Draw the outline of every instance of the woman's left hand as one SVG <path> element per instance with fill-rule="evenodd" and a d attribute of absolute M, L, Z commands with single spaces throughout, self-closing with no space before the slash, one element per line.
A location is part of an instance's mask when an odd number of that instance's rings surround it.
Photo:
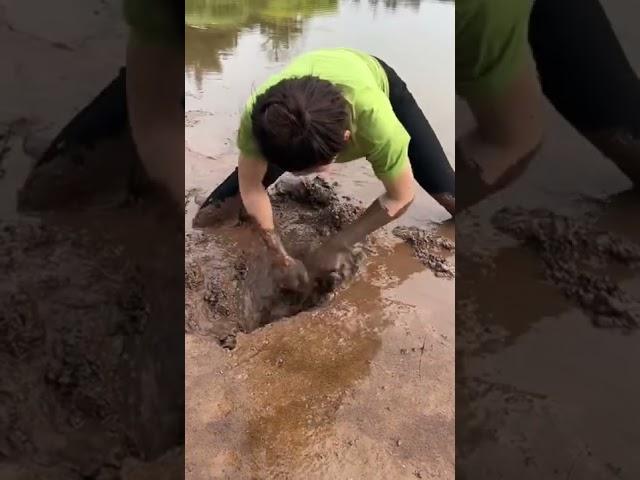
<path fill-rule="evenodd" d="M 310 276 L 319 277 L 335 273 L 341 274 L 348 265 L 349 255 L 348 249 L 344 246 L 332 242 L 328 242 L 306 256 L 303 263 L 307 266 Z"/>

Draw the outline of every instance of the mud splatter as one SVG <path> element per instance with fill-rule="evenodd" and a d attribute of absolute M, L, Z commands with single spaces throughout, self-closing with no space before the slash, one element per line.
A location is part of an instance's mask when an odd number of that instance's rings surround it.
<path fill-rule="evenodd" d="M 399 226 L 393 229 L 393 234 L 406 242 L 412 247 L 417 258 L 434 273 L 437 277 L 441 277 L 451 279 L 455 278 L 455 266 L 447 260 L 446 256 L 451 256 L 455 250 L 455 244 L 450 240 L 437 235 L 425 229 L 413 226 L 409 227 Z"/>
<path fill-rule="evenodd" d="M 249 332 L 276 320 L 325 304 L 356 276 L 365 257 L 364 249 L 359 247 L 344 253 L 339 271 L 320 276 L 310 271 L 311 282 L 298 289 L 286 288 L 280 274 L 269 267 L 267 257 L 259 244 L 251 242 L 242 249 L 233 244 L 232 237 L 247 239 L 251 235 L 246 224 L 228 230 L 218 229 L 216 233 L 196 232 L 188 233 L 185 240 L 186 258 L 185 284 L 186 300 L 186 332 L 215 336 L 221 345 L 227 348 L 234 348 L 237 332 Z M 317 177 L 311 180 L 297 181 L 282 179 L 271 193 L 274 214 L 284 244 L 292 255 L 303 260 L 306 254 L 322 243 L 322 237 L 332 234 L 357 217 L 363 210 L 362 206 L 340 199 L 333 185 Z"/>
<path fill-rule="evenodd" d="M 630 295 L 606 272 L 613 262 L 633 268 L 640 266 L 640 245 L 616 236 L 610 233 L 598 231 L 586 221 L 580 221 L 561 216 L 544 209 L 532 210 L 517 208 L 506 208 L 499 211 L 493 218 L 493 222 L 497 229 L 521 241 L 535 251 L 543 262 L 545 275 L 549 281 L 560 288 L 566 297 L 577 303 L 589 316 L 596 327 L 628 330 L 637 329 L 640 324 L 640 300 Z"/>

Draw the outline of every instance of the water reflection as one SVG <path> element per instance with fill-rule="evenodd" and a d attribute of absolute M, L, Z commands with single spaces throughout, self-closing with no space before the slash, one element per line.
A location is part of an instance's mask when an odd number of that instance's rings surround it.
<path fill-rule="evenodd" d="M 232 52 L 237 45 L 241 34 L 248 32 L 259 32 L 263 40 L 262 47 L 271 62 L 277 62 L 281 60 L 283 52 L 288 51 L 303 32 L 306 25 L 311 18 L 323 15 L 336 15 L 340 4 L 366 5 L 375 12 L 379 7 L 392 12 L 403 6 L 418 11 L 423 0 L 315 0 L 186 0 L 185 5 L 186 40 L 185 57 L 187 71 L 193 78 L 197 87 L 200 88 L 204 74 L 211 72 L 220 73 L 222 69 L 221 57 Z"/>
<path fill-rule="evenodd" d="M 229 30 L 207 29 L 198 29 L 186 26 L 185 31 L 185 62 L 187 69 L 192 76 L 199 91 L 202 87 L 202 82 L 204 74 L 208 72 L 221 72 L 222 69 L 220 57 L 221 52 L 227 51 L 236 47 L 238 42 L 238 31 Z"/>
<path fill-rule="evenodd" d="M 368 4 L 374 8 L 380 5 L 387 9 L 395 10 L 400 6 L 408 6 L 418 10 L 423 0 L 367 0 Z M 358 4 L 362 1 L 358 0 L 352 0 L 352 3 Z"/>
<path fill-rule="evenodd" d="M 204 72 L 221 72 L 220 55 L 236 46 L 242 31 L 257 30 L 264 38 L 263 49 L 268 52 L 270 60 L 279 61 L 281 51 L 289 49 L 293 40 L 300 36 L 307 19 L 319 15 L 336 13 L 338 9 L 338 0 L 321 0 L 317 1 L 301 0 L 187 0 L 185 6 L 186 39 L 185 60 L 194 77 L 196 84 L 200 85 Z"/>

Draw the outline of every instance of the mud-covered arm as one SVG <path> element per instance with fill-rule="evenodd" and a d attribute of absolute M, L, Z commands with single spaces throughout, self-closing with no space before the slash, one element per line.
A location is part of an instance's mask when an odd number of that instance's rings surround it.
<path fill-rule="evenodd" d="M 328 244 L 338 248 L 347 248 L 356 243 L 364 241 L 368 235 L 403 215 L 408 209 L 413 201 L 415 193 L 415 185 L 412 171 L 408 161 L 406 167 L 391 178 L 382 179 L 386 191 L 370 205 L 368 209 L 354 222 L 346 227 L 329 240 Z"/>
<path fill-rule="evenodd" d="M 289 264 L 291 260 L 275 230 L 272 207 L 268 194 L 262 182 L 267 170 L 268 164 L 263 159 L 249 157 L 241 154 L 239 158 L 238 167 L 240 194 L 247 213 L 252 220 L 255 230 L 265 244 L 268 250 L 274 254 L 274 258 L 278 263 Z"/>

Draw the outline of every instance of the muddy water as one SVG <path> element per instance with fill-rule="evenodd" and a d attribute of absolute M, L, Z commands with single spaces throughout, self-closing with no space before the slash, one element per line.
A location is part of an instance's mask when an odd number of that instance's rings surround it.
<path fill-rule="evenodd" d="M 453 283 L 440 281 L 433 284 L 434 288 L 418 294 L 416 287 L 430 284 L 431 274 L 414 261 L 405 245 L 399 244 L 393 254 L 395 262 L 388 262 L 388 254 L 369 259 L 365 274 L 334 300 L 331 306 L 276 322 L 249 335 L 239 335 L 236 349 L 227 355 L 206 336 L 188 335 L 186 339 L 187 365 L 186 377 L 187 409 L 187 470 L 189 478 L 207 478 L 208 472 L 217 472 L 215 478 L 444 478 L 453 478 L 453 313 L 448 299 L 453 293 Z"/>
<path fill-rule="evenodd" d="M 187 291 L 186 380 L 187 404 L 186 469 L 188 478 L 306 478 L 453 478 L 454 454 L 453 364 L 454 279 L 437 277 L 429 268 L 453 261 L 450 249 L 434 248 L 435 257 L 425 252 L 431 238 L 454 238 L 452 224 L 443 223 L 449 216 L 423 192 L 401 224 L 418 227 L 432 233 L 418 234 L 403 229 L 408 242 L 415 240 L 413 249 L 393 235 L 389 227 L 368 252 L 356 277 L 324 304 L 244 334 L 241 320 L 234 316 L 234 288 L 209 296 L 216 305 L 202 301 L 202 288 L 212 289 L 226 273 L 230 286 L 243 284 L 232 271 L 246 259 L 247 233 L 236 227 L 188 233 L 186 263 L 193 268 L 194 288 Z M 235 166 L 237 152 L 234 139 L 242 107 L 252 89 L 296 55 L 315 48 L 345 46 L 363 49 L 383 58 L 402 75 L 420 103 L 453 163 L 453 4 L 422 1 L 368 2 L 326 0 L 319 2 L 188 2 L 185 80 L 186 102 L 186 227 L 188 231 L 200 198 L 226 177 Z M 323 178 L 337 183 L 336 194 L 350 196 L 343 202 L 366 205 L 382 191 L 365 161 L 338 167 Z M 287 235 L 309 245 L 323 234 L 322 221 L 310 219 L 308 207 L 286 204 L 286 211 L 276 211 Z"/>
<path fill-rule="evenodd" d="M 537 247 L 513 234 L 518 222 L 510 222 L 506 232 L 497 213 L 503 206 L 546 209 L 569 218 L 575 233 L 584 230 L 622 238 L 616 245 L 632 242 L 640 246 L 640 231 L 636 219 L 640 201 L 639 193 L 628 191 L 631 183 L 580 137 L 548 105 L 546 142 L 524 177 L 507 190 L 457 218 L 457 280 L 456 301 L 457 367 L 456 374 L 458 471 L 469 478 L 638 478 L 640 465 L 635 454 L 639 443 L 636 407 L 640 394 L 635 372 L 627 367 L 640 361 L 640 341 L 634 321 L 622 328 L 615 322 L 599 323 L 589 302 L 581 301 L 580 278 L 607 283 L 612 294 L 624 299 L 619 314 L 633 319 L 640 292 L 636 262 L 595 257 L 584 250 L 596 236 L 562 245 L 573 233 L 561 234 L 562 242 L 553 246 L 544 239 L 544 226 L 535 230 L 534 237 L 543 234 Z M 605 5 L 625 47 L 640 41 L 632 21 L 620 15 L 622 2 L 616 0 Z M 463 104 L 456 105 L 460 132 L 472 124 Z M 627 48 L 633 66 L 640 72 L 640 57 Z M 561 228 L 566 220 L 555 218 L 556 225 Z"/>

